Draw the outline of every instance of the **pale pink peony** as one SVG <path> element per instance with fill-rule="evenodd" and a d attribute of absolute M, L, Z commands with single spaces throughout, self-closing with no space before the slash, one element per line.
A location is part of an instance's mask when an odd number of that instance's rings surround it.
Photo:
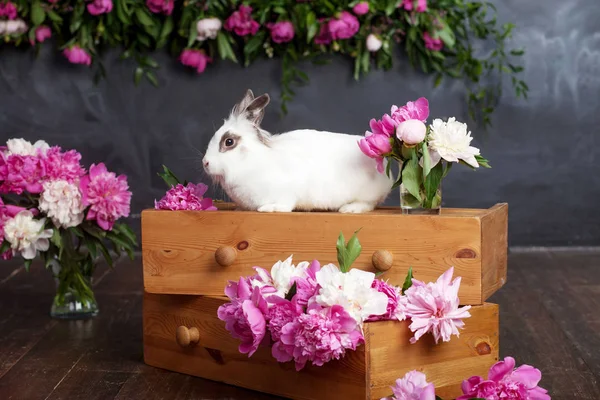
<path fill-rule="evenodd" d="M 428 31 L 423 33 L 423 38 L 425 45 L 426 48 L 433 51 L 438 51 L 442 50 L 444 45 L 442 40 L 439 38 L 435 38 L 430 35 Z"/>
<path fill-rule="evenodd" d="M 505 399 L 518 400 L 549 400 L 551 399 L 546 390 L 537 385 L 541 379 L 541 371 L 529 365 L 523 365 L 515 369 L 515 360 L 511 357 L 506 357 L 503 361 L 499 361 L 490 368 L 487 381 L 476 375 L 462 382 L 462 390 L 464 394 L 456 400 L 468 400 L 474 398 L 480 398 L 488 400 L 501 400 Z"/>
<path fill-rule="evenodd" d="M 355 35 L 358 31 L 360 27 L 360 24 L 357 18 L 351 13 L 346 11 L 342 11 L 338 18 L 334 18 L 329 21 L 328 26 L 331 37 L 333 40 L 344 39 L 348 39 Z"/>
<path fill-rule="evenodd" d="M 127 177 L 124 175 L 117 176 L 114 172 L 109 172 L 103 163 L 96 165 L 93 163 L 89 170 L 89 174 L 82 177 L 80 181 L 80 187 L 82 194 L 82 200 L 85 207 L 89 206 L 89 210 L 86 217 L 87 220 L 95 220 L 100 227 L 105 230 L 111 230 L 116 220 L 122 217 L 127 217 L 130 212 L 130 203 L 132 194 L 128 189 Z"/>
<path fill-rule="evenodd" d="M 326 45 L 331 43 L 333 39 L 332 38 L 328 23 L 322 20 L 320 21 L 321 23 L 319 33 L 315 36 L 314 40 L 315 44 L 322 45 Z"/>
<path fill-rule="evenodd" d="M 154 13 L 161 13 L 167 15 L 171 15 L 174 7 L 174 0 L 146 0 L 146 4 L 150 11 Z"/>
<path fill-rule="evenodd" d="M 67 48 L 63 51 L 63 55 L 72 63 L 74 64 L 91 65 L 91 56 L 83 49 L 79 45 L 74 45 L 73 47 Z"/>
<path fill-rule="evenodd" d="M 386 294 L 388 301 L 387 310 L 385 314 L 381 315 L 370 316 L 366 321 L 396 320 L 402 321 L 402 320 L 406 319 L 405 311 L 407 303 L 407 298 L 400 293 L 400 288 L 389 284 L 386 282 L 379 279 L 375 279 L 370 287 L 377 289 L 380 292 Z"/>
<path fill-rule="evenodd" d="M 52 35 L 51 29 L 47 26 L 40 26 L 36 28 L 35 33 L 35 37 L 37 42 L 43 42 L 51 37 Z"/>
<path fill-rule="evenodd" d="M 369 3 L 365 1 L 364 1 L 357 4 L 353 7 L 353 10 L 354 14 L 359 15 L 363 15 L 368 13 L 369 11 Z"/>
<path fill-rule="evenodd" d="M 426 376 L 421 372 L 414 370 L 406 373 L 404 377 L 396 380 L 395 385 L 391 387 L 394 397 L 383 399 L 382 400 L 436 400 L 434 384 L 426 382 Z"/>
<path fill-rule="evenodd" d="M 0 17 L 5 17 L 10 20 L 13 20 L 17 18 L 18 13 L 17 8 L 15 4 L 9 1 L 4 3 L 5 4 L 0 3 Z"/>
<path fill-rule="evenodd" d="M 396 131 L 396 135 L 399 140 L 403 141 L 406 145 L 413 146 L 417 144 L 422 142 L 425 138 L 427 130 L 426 124 L 419 120 L 413 119 L 411 120 L 404 121 L 398 124 Z"/>
<path fill-rule="evenodd" d="M 57 146 L 52 146 L 42 157 L 45 169 L 46 179 L 55 180 L 65 180 L 69 182 L 73 182 L 79 179 L 85 174 L 85 169 L 80 165 L 81 154 L 75 150 L 71 150 L 63 152 L 61 148 Z"/>
<path fill-rule="evenodd" d="M 5 204 L 0 196 L 0 245 L 4 237 L 4 225 L 8 219 L 12 218 L 20 212 L 26 210 L 26 208 L 8 204 Z M 38 213 L 34 213 L 35 216 Z"/>
<path fill-rule="evenodd" d="M 422 97 L 413 102 L 407 102 L 406 106 L 398 107 L 394 104 L 391 108 L 391 118 L 396 126 L 402 122 L 413 119 L 423 121 L 421 122 L 425 123 L 429 115 L 429 104 L 427 98 Z"/>
<path fill-rule="evenodd" d="M 449 341 L 452 334 L 459 336 L 459 329 L 463 327 L 464 323 L 462 319 L 470 317 L 469 310 L 472 306 L 464 306 L 459 308 L 459 301 L 458 294 L 461 278 L 457 277 L 452 282 L 453 267 L 451 267 L 434 282 L 426 284 L 413 278 L 412 285 L 406 292 L 407 301 L 406 314 L 411 320 L 410 329 L 416 335 L 410 340 L 413 344 L 426 333 L 432 332 L 436 343 L 440 340 Z"/>
<path fill-rule="evenodd" d="M 402 7 L 407 10 L 411 12 L 414 8 L 417 12 L 423 12 L 427 11 L 427 0 L 404 0 L 401 6 Z M 415 1 L 416 3 L 417 1 L 416 9 L 414 6 Z"/>
<path fill-rule="evenodd" d="M 260 26 L 258 22 L 252 19 L 251 13 L 252 11 L 252 7 L 244 5 L 241 5 L 238 10 L 232 13 L 232 15 L 227 18 L 224 25 L 224 29 L 228 31 L 233 31 L 239 36 L 256 35 Z"/>
<path fill-rule="evenodd" d="M 364 338 L 355 319 L 346 312 L 342 306 L 336 305 L 329 308 L 309 308 L 308 312 L 299 316 L 296 320 L 287 324 L 282 328 L 280 341 L 274 344 L 272 348 L 272 354 L 280 362 L 295 361 L 296 371 L 302 370 L 308 361 L 317 366 L 321 366 L 334 359 L 339 359 L 344 356 L 347 349 L 356 350 L 358 345 L 364 343 Z"/>
<path fill-rule="evenodd" d="M 367 131 L 364 138 L 362 138 L 358 143 L 359 147 L 364 154 L 371 158 L 375 159 L 377 162 L 377 170 L 381 173 L 383 173 L 384 169 L 383 163 L 384 155 L 392 151 L 392 146 L 389 139 L 386 135 L 370 133 L 372 132 Z"/>
<path fill-rule="evenodd" d="M 218 309 L 218 318 L 226 323 L 226 328 L 234 338 L 241 340 L 239 347 L 239 351 L 244 354 L 248 354 L 249 357 L 253 355 L 263 341 L 269 339 L 266 335 L 266 324 L 265 315 L 268 306 L 258 287 L 252 289 L 247 279 L 241 277 L 238 282 L 230 281 L 225 290 L 225 294 L 229 297 L 231 301 L 222 305 Z"/>
<path fill-rule="evenodd" d="M 87 5 L 87 9 L 90 14 L 95 16 L 111 12 L 113 7 L 113 3 L 112 0 L 93 0 Z"/>
<path fill-rule="evenodd" d="M 277 296 L 267 296 L 267 302 L 271 304 L 266 314 L 266 317 L 268 321 L 268 327 L 271 334 L 271 339 L 275 342 L 280 340 L 282 328 L 287 324 L 294 321 L 298 316 L 302 314 L 302 307 L 295 301 L 290 301 Z"/>
<path fill-rule="evenodd" d="M 180 62 L 184 65 L 195 68 L 198 74 L 203 73 L 208 63 L 212 63 L 212 59 L 202 50 L 188 49 L 184 49 L 179 58 Z"/>
<path fill-rule="evenodd" d="M 185 186 L 178 184 L 170 189 L 160 201 L 155 201 L 155 208 L 163 210 L 192 210 L 196 211 L 203 210 L 209 210 L 207 211 L 218 210 L 213 205 L 212 199 L 203 197 L 209 187 L 201 182 L 196 185 L 192 183 L 189 183 Z"/>
<path fill-rule="evenodd" d="M 291 21 L 282 21 L 281 22 L 271 23 L 267 25 L 271 32 L 271 37 L 274 43 L 283 43 L 290 42 L 294 37 L 294 27 Z"/>

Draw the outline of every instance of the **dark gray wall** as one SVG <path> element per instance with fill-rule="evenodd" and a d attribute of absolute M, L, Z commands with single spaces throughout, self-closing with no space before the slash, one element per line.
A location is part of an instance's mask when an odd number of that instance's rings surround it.
<path fill-rule="evenodd" d="M 94 87 L 88 69 L 69 65 L 48 46 L 44 48 L 36 62 L 32 53 L 1 46 L 0 51 L 0 140 L 12 137 L 38 138 L 83 152 L 85 163 L 105 161 L 111 169 L 128 174 L 134 194 L 134 218 L 164 192 L 164 186 L 156 174 L 163 162 L 180 175 L 191 180 L 202 178 L 196 149 L 204 150 L 210 137 L 245 89 L 252 88 L 255 93 L 269 92 L 274 100 L 263 123 L 266 129 L 276 132 L 305 127 L 363 134 L 370 118 L 386 112 L 392 103 L 400 104 L 420 96 L 429 97 L 433 116 L 455 116 L 466 120 L 463 83 L 450 81 L 433 91 L 431 78 L 413 72 L 402 60 L 390 72 L 375 71 L 356 84 L 351 77 L 351 66 L 345 59 L 335 59 L 330 66 L 305 68 L 313 80 L 309 86 L 299 89 L 286 117 L 280 118 L 278 106 L 280 65 L 275 61 L 260 62 L 248 69 L 224 62 L 211 66 L 202 77 L 186 71 L 167 55 L 156 55 L 162 66 L 158 90 L 147 84 L 135 89 L 132 82 L 132 65 L 118 61 L 113 54 L 105 57 L 109 79 Z M 506 81 L 504 96 L 494 118 L 494 127 L 485 135 L 475 126 L 471 126 L 477 143 L 493 164 L 494 169 L 473 172 L 465 168 L 455 168 L 444 185 L 444 205 L 456 207 L 488 207 L 499 201 L 510 203 L 510 245 L 600 245 L 600 183 L 598 127 L 600 120 L 600 7 L 597 0 L 547 0 L 541 1 L 497 0 L 501 21 L 515 21 L 518 26 L 513 43 L 526 46 L 525 77 L 531 89 L 529 101 L 515 100 Z M 398 205 L 398 196 L 395 192 L 388 203 Z"/>

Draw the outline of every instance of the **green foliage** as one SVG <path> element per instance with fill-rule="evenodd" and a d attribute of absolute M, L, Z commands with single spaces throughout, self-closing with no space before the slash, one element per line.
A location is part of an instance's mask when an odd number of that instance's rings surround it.
<path fill-rule="evenodd" d="M 36 26 L 47 25 L 51 28 L 61 50 L 77 44 L 93 55 L 97 80 L 107 75 L 97 56 L 106 48 L 118 47 L 123 50 L 122 59 L 132 59 L 137 63 L 132 74 L 135 83 L 140 84 L 144 79 L 155 86 L 160 84 L 156 72 L 158 65 L 147 57 L 148 53 L 165 47 L 176 57 L 186 48 L 201 49 L 214 60 L 219 59 L 237 62 L 242 58 L 244 67 L 261 58 L 278 58 L 282 59 L 281 98 L 282 111 L 286 112 L 288 103 L 294 96 L 293 84 L 308 84 L 308 77 L 296 66 L 306 61 L 325 65 L 335 53 L 353 59 L 354 78 L 358 79 L 374 67 L 386 70 L 391 68 L 399 50 L 405 52 L 412 66 L 434 76 L 433 85 L 438 87 L 446 77 L 465 80 L 467 84 L 466 102 L 471 116 L 488 124 L 496 103 L 502 94 L 502 74 L 509 75 L 516 96 L 526 98 L 529 88 L 520 77 L 523 68 L 519 61 L 524 53 L 524 49 L 508 47 L 515 26 L 511 24 L 498 24 L 494 5 L 486 1 L 448 0 L 429 1 L 426 13 L 410 12 L 398 6 L 399 0 L 371 0 L 369 13 L 359 17 L 360 29 L 352 38 L 316 45 L 315 40 L 323 24 L 343 10 L 349 11 L 355 2 L 336 0 L 321 0 L 306 2 L 291 0 L 264 1 L 260 0 L 195 0 L 177 1 L 172 16 L 151 13 L 143 0 L 114 0 L 112 12 L 94 17 L 88 13 L 85 0 L 53 3 L 40 0 L 15 0 L 20 15 L 30 28 L 29 33 L 4 37 L 6 42 L 28 45 L 28 39 L 34 39 Z M 262 25 L 255 36 L 240 37 L 223 28 L 213 40 L 197 41 L 196 23 L 201 19 L 215 16 L 223 22 L 243 3 L 253 7 L 252 17 Z M 291 42 L 278 44 L 272 41 L 267 23 L 291 20 L 296 34 Z M 445 47 L 439 52 L 425 48 L 423 36 L 425 32 L 442 41 Z M 366 47 L 366 37 L 372 33 L 376 33 L 383 43 L 379 52 L 371 53 Z M 479 56 L 476 50 L 483 43 L 495 43 L 492 51 Z"/>
<path fill-rule="evenodd" d="M 336 244 L 337 253 L 337 257 L 339 265 L 340 270 L 344 273 L 349 271 L 351 266 L 361 253 L 362 247 L 357 237 L 357 235 L 360 229 L 353 233 L 353 235 L 346 244 L 344 236 L 341 231 Z"/>
<path fill-rule="evenodd" d="M 403 294 L 412 286 L 412 282 L 413 276 L 412 267 L 409 267 L 409 269 L 406 277 L 402 287 L 402 294 Z"/>
<path fill-rule="evenodd" d="M 163 166 L 163 172 L 158 174 L 164 181 L 167 185 L 170 188 L 177 185 L 181 183 L 179 180 L 169 168 L 164 165 Z"/>

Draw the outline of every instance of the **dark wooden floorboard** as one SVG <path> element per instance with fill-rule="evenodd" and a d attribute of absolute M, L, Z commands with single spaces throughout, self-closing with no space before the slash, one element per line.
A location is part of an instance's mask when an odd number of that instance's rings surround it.
<path fill-rule="evenodd" d="M 120 260 L 114 271 L 102 264 L 95 275 L 95 291 L 101 312 L 95 320 L 84 322 L 51 321 L 48 314 L 54 291 L 54 283 L 49 273 L 35 263 L 28 274 L 17 261 L 0 264 L 0 399 L 120 399 L 165 399 L 252 399 L 269 400 L 275 397 L 147 366 L 143 362 L 142 333 L 142 301 L 143 285 L 141 262 Z M 507 284 L 489 300 L 500 304 L 500 339 L 502 356 L 513 355 L 519 364 L 528 363 L 540 368 L 544 374 L 541 385 L 549 390 L 555 400 L 587 399 L 600 400 L 600 253 L 564 252 L 556 253 L 512 253 L 509 258 L 509 274 Z"/>

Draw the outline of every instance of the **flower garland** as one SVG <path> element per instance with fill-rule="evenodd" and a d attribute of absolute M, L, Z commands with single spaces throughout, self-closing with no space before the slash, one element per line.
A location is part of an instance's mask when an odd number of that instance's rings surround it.
<path fill-rule="evenodd" d="M 445 76 L 469 81 L 467 99 L 472 118 L 480 115 L 486 125 L 501 93 L 501 82 L 492 85 L 484 78 L 489 77 L 498 82 L 497 75 L 504 73 L 510 75 L 516 95 L 526 97 L 529 87 L 517 76 L 524 68 L 514 61 L 525 52 L 520 49 L 508 49 L 506 44 L 515 25 L 509 24 L 498 27 L 493 4 L 483 1 L 449 0 L 411 0 L 329 1 L 279 0 L 266 2 L 257 0 L 188 0 L 184 1 L 164 0 L 0 0 L 0 36 L 7 42 L 37 46 L 52 37 L 56 38 L 59 48 L 72 64 L 97 65 L 98 78 L 106 74 L 98 56 L 105 47 L 122 47 L 124 58 L 134 58 L 138 65 L 134 74 L 136 85 L 144 77 L 155 85 L 159 85 L 155 71 L 159 65 L 146 55 L 152 51 L 166 47 L 185 65 L 202 74 L 217 58 L 243 63 L 245 67 L 260 57 L 281 57 L 283 61 L 282 76 L 282 109 L 286 113 L 286 103 L 295 95 L 291 84 L 308 82 L 308 76 L 296 67 L 299 61 L 307 60 L 319 64 L 328 62 L 323 56 L 338 53 L 354 59 L 354 75 L 357 80 L 374 66 L 385 69 L 392 68 L 395 48 L 404 49 L 412 65 L 427 74 L 434 74 L 436 88 Z M 489 54 L 477 57 L 475 41 L 495 41 L 495 49 Z"/>

